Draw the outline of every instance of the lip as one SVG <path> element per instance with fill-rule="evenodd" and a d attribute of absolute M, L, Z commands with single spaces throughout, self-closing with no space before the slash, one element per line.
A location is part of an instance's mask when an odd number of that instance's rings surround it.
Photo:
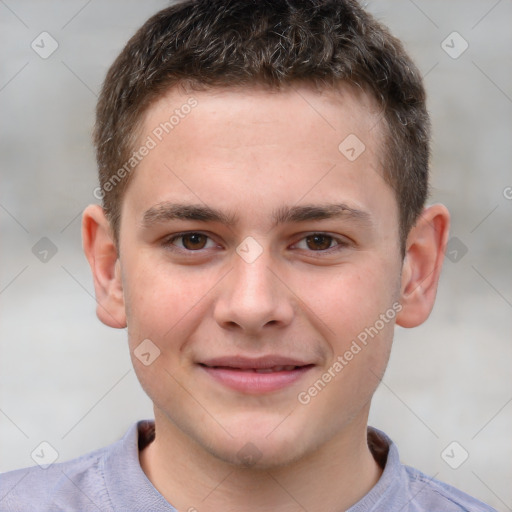
<path fill-rule="evenodd" d="M 248 358 L 236 356 L 220 357 L 207 360 L 198 364 L 199 368 L 215 380 L 223 385 L 240 392 L 255 394 L 265 393 L 279 390 L 289 386 L 296 382 L 312 369 L 315 365 L 309 362 L 284 356 L 272 355 L 255 358 Z"/>

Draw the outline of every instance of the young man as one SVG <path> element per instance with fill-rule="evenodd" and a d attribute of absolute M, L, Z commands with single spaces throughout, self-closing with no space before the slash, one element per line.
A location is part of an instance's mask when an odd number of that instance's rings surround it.
<path fill-rule="evenodd" d="M 103 207 L 91 204 L 83 214 L 83 246 L 93 273 L 100 321 L 117 329 L 127 326 L 133 365 L 142 386 L 154 403 L 155 421 L 139 421 L 119 442 L 72 461 L 11 472 L 0 478 L 0 510 L 269 511 L 484 511 L 493 509 L 461 492 L 400 463 L 396 445 L 381 431 L 367 426 L 370 402 L 388 363 L 395 323 L 410 328 L 425 322 L 433 306 L 448 233 L 449 215 L 444 205 L 424 206 L 428 191 L 429 123 L 421 77 L 399 42 L 352 0 L 197 1 L 177 3 L 152 17 L 129 42 L 108 73 L 98 105 L 95 136 Z"/>

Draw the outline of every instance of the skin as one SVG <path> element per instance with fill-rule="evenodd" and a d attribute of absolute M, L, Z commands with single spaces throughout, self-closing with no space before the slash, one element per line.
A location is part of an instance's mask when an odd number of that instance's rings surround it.
<path fill-rule="evenodd" d="M 448 234 L 449 214 L 442 204 L 427 207 L 408 236 L 404 260 L 399 251 L 398 206 L 394 191 L 384 182 L 378 161 L 384 134 L 376 104 L 363 93 L 343 84 L 337 91 L 316 91 L 303 85 L 271 93 L 260 88 L 220 89 L 189 93 L 173 88 L 149 109 L 144 119 L 141 142 L 192 95 L 199 104 L 139 163 L 123 198 L 118 248 L 101 206 L 89 205 L 83 216 L 84 249 L 93 271 L 100 320 L 113 327 L 128 327 L 131 357 L 141 385 L 154 403 L 156 440 L 140 453 L 141 467 L 158 491 L 179 510 L 215 511 L 220 510 L 344 510 L 358 501 L 375 485 L 382 472 L 367 447 L 366 432 L 370 400 L 385 370 L 391 348 L 395 323 L 410 328 L 425 322 L 433 306 Z M 270 354 L 288 355 L 316 365 L 302 377 L 283 389 L 261 394 L 231 390 L 210 377 L 197 363 L 216 356 L 235 355 L 254 357 Z M 296 397 L 322 376 L 366 327 L 372 326 L 394 303 L 402 305 L 399 313 L 305 406 Z M 166 202 L 205 205 L 239 217 L 232 227 L 217 221 L 178 220 L 144 223 L 144 212 Z M 347 214 L 339 218 L 284 223 L 273 227 L 272 212 L 285 206 L 322 205 L 339 202 L 366 213 L 365 220 Z M 162 351 L 152 364 L 145 366 L 133 354 L 143 339 L 149 339 Z M 356 134 L 367 149 L 352 162 L 337 147 L 350 134 Z M 263 252 L 249 264 L 235 250 L 250 235 Z M 257 449 L 256 463 L 245 466 L 238 453 L 249 443 Z M 201 233 L 210 238 L 172 238 L 183 231 Z M 306 238 L 318 232 L 328 238 Z"/>

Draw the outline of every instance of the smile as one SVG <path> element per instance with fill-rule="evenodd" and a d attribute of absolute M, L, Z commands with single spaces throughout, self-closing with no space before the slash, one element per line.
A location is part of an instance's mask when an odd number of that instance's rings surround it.
<path fill-rule="evenodd" d="M 299 380 L 315 366 L 314 364 L 271 364 L 270 360 L 246 361 L 228 364 L 211 364 L 199 363 L 199 367 L 212 379 L 224 386 L 243 393 L 254 394 L 266 393 L 279 390 L 290 386 Z"/>

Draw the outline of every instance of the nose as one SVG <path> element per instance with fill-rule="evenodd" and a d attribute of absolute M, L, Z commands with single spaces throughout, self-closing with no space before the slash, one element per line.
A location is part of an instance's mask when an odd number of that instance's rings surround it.
<path fill-rule="evenodd" d="M 222 287 L 214 308 L 214 318 L 221 327 L 232 330 L 238 329 L 249 335 L 261 334 L 270 328 L 281 328 L 291 323 L 294 314 L 293 299 L 293 294 L 283 281 L 279 274 L 277 266 L 268 248 L 263 248 L 262 252 L 255 260 L 245 259 L 235 252 L 233 256 L 233 267 L 224 280 Z"/>

